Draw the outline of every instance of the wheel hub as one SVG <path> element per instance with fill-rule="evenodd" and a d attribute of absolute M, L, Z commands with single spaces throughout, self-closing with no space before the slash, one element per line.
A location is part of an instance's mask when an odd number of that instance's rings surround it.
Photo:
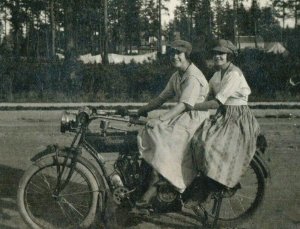
<path fill-rule="evenodd" d="M 225 198 L 229 198 L 235 195 L 236 192 L 240 189 L 241 189 L 241 185 L 239 184 L 238 183 L 235 187 L 228 189 L 223 192 L 223 197 Z"/>
<path fill-rule="evenodd" d="M 55 201 L 60 202 L 62 201 L 62 197 L 59 195 L 52 194 L 52 197 Z"/>

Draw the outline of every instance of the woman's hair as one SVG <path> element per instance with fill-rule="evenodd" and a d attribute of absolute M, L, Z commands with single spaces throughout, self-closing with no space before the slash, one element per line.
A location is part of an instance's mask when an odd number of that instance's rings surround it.
<path fill-rule="evenodd" d="M 224 53 L 228 54 L 227 55 L 227 61 L 233 62 L 235 59 L 238 53 L 237 54 L 237 49 L 235 45 L 229 40 L 222 39 L 218 39 L 220 40 L 217 40 L 215 45 L 212 49 L 212 51 Z"/>
<path fill-rule="evenodd" d="M 187 51 L 185 52 L 184 52 L 186 59 L 191 62 L 192 61 L 191 58 L 191 53 Z M 167 57 L 168 55 L 170 59 L 172 56 L 172 49 L 169 49 L 167 52 Z"/>
<path fill-rule="evenodd" d="M 234 62 L 237 55 L 234 53 L 227 53 L 227 61 L 230 62 Z"/>
<path fill-rule="evenodd" d="M 184 52 L 185 54 L 186 59 L 189 61 L 191 61 L 191 57 L 190 53 L 186 52 Z"/>

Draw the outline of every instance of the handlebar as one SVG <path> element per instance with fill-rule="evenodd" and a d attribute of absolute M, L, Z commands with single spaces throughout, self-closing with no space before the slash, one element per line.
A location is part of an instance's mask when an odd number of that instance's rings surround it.
<path fill-rule="evenodd" d="M 117 121 L 126 122 L 130 124 L 137 125 L 146 125 L 147 121 L 145 120 L 140 120 L 139 117 L 135 111 L 130 111 L 126 108 L 119 106 L 118 106 L 115 111 L 105 111 L 101 110 L 97 112 L 97 109 L 93 107 L 87 107 L 81 108 L 79 113 L 82 113 L 88 115 L 90 120 L 94 120 L 99 118 L 101 119 L 113 121 Z M 82 116 L 85 117 L 85 115 Z"/>
<path fill-rule="evenodd" d="M 75 113 L 63 112 L 63 114 L 61 120 L 61 132 L 63 133 L 67 131 L 71 132 L 75 132 L 82 128 L 87 128 L 91 121 L 98 119 L 100 119 L 108 121 L 115 121 L 127 123 L 130 125 L 142 125 L 142 126 L 146 125 L 147 121 L 145 120 L 140 120 L 138 114 L 137 116 L 137 112 L 131 112 L 127 111 L 120 114 L 118 112 L 114 111 L 109 111 L 109 112 L 101 110 L 98 113 L 96 109 L 92 109 L 88 107 L 86 107 L 79 109 L 79 111 L 76 115 Z"/>
<path fill-rule="evenodd" d="M 97 118 L 112 121 L 117 121 L 126 122 L 130 124 L 139 125 L 146 125 L 147 121 L 145 120 L 140 120 L 138 116 L 134 115 L 129 116 L 125 117 L 120 117 L 112 115 L 106 115 L 94 114 L 90 116 L 90 120 L 99 119 Z"/>

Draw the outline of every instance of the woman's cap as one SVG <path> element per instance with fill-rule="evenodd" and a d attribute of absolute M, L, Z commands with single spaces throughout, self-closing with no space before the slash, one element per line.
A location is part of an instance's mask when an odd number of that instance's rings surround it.
<path fill-rule="evenodd" d="M 187 53 L 188 55 L 190 54 L 192 50 L 192 46 L 191 43 L 183 40 L 177 40 L 173 41 L 170 45 L 171 49 L 173 49 L 177 50 L 181 52 Z"/>
<path fill-rule="evenodd" d="M 233 54 L 235 53 L 237 48 L 236 47 L 232 42 L 228 40 L 220 39 L 219 41 L 218 39 L 216 46 L 211 50 L 224 53 L 233 53 Z"/>

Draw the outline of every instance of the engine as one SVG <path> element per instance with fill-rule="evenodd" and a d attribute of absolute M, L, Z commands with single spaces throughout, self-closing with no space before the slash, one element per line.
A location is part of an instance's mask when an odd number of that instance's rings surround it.
<path fill-rule="evenodd" d="M 133 155 L 131 155 L 121 154 L 115 163 L 114 167 L 120 175 L 123 182 L 123 185 L 130 189 L 133 188 L 140 183 L 140 165 L 138 161 L 137 156 Z"/>
<path fill-rule="evenodd" d="M 146 190 L 148 186 L 147 182 L 149 182 L 152 168 L 145 162 L 140 160 L 137 154 L 132 154 L 122 153 L 119 157 L 115 163 L 115 171 L 117 175 L 117 178 L 119 174 L 120 179 L 115 179 L 115 185 L 121 184 L 122 186 L 117 187 L 114 191 L 114 199 L 117 204 L 121 204 L 130 196 L 131 201 L 136 201 Z M 153 200 L 153 206 L 157 212 L 163 212 L 174 211 L 175 209 L 180 210 L 181 208 L 180 194 L 175 190 L 173 186 L 163 179 L 157 186 L 157 196 Z M 130 193 L 135 193 L 131 196 Z"/>

